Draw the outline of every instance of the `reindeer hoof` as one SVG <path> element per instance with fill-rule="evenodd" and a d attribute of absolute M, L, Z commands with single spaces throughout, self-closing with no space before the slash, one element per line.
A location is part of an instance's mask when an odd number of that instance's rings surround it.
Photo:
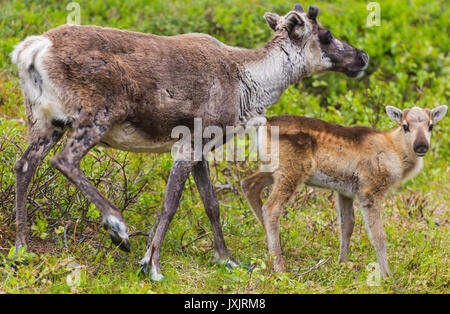
<path fill-rule="evenodd" d="M 160 270 L 158 270 L 153 264 L 150 268 L 150 276 L 151 280 L 155 282 L 159 282 L 163 280 L 164 278 Z M 144 261 L 142 262 L 141 263 L 141 274 L 145 276 L 148 276 L 149 272 L 149 263 Z"/>
<path fill-rule="evenodd" d="M 162 271 L 157 270 L 156 267 L 152 266 L 150 270 L 150 276 L 151 280 L 155 282 L 159 282 L 163 280 L 164 278 L 164 277 L 161 272 Z"/>
<path fill-rule="evenodd" d="M 143 262 L 145 263 L 142 263 L 140 271 L 142 275 L 146 277 L 147 276 L 148 276 L 149 271 L 148 267 L 148 263 L 147 262 Z"/>
<path fill-rule="evenodd" d="M 240 263 L 236 261 L 231 257 L 226 255 L 222 256 L 218 256 L 220 255 L 217 253 L 215 255 L 215 262 L 216 262 L 221 265 L 225 265 L 228 268 L 236 268 L 238 267 Z"/>
<path fill-rule="evenodd" d="M 111 240 L 112 240 L 113 244 L 120 248 L 123 251 L 128 253 L 131 252 L 131 249 L 128 235 L 126 231 L 127 229 L 125 223 L 121 221 L 117 218 L 113 216 L 104 216 L 103 227 L 109 232 Z"/>
<path fill-rule="evenodd" d="M 131 252 L 131 248 L 130 243 L 128 239 L 124 239 L 114 236 L 111 234 L 110 236 L 113 243 L 115 245 L 120 249 L 125 252 L 129 253 Z"/>

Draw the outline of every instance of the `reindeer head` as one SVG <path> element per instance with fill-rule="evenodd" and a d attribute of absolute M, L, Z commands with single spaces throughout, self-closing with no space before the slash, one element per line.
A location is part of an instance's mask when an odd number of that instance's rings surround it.
<path fill-rule="evenodd" d="M 401 110 L 392 106 L 386 106 L 386 111 L 390 119 L 402 126 L 402 130 L 405 141 L 410 148 L 420 157 L 425 156 L 429 149 L 431 134 L 434 125 L 444 117 L 447 111 L 447 106 L 443 105 L 430 110 L 431 109 L 423 109 L 418 107 L 414 107 L 410 109 Z"/>
<path fill-rule="evenodd" d="M 270 27 L 275 31 L 278 36 L 285 38 L 294 52 L 298 57 L 297 66 L 302 67 L 303 75 L 327 71 L 335 71 L 344 73 L 351 78 L 362 76 L 368 65 L 369 58 L 366 53 L 332 36 L 331 32 L 320 25 L 317 19 L 319 9 L 315 6 L 311 5 L 305 14 L 302 5 L 296 4 L 294 10 L 283 17 L 281 17 L 274 13 L 267 12 L 264 16 Z M 296 62 L 293 59 L 294 67 Z"/>

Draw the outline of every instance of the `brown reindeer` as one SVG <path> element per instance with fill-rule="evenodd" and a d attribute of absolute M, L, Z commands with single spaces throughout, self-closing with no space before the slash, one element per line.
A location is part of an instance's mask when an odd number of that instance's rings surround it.
<path fill-rule="evenodd" d="M 431 132 L 434 124 L 443 118 L 447 110 L 447 106 L 441 106 L 431 110 L 416 107 L 402 111 L 392 106 L 386 106 L 387 115 L 401 126 L 389 132 L 381 132 L 368 127 L 345 127 L 315 119 L 296 116 L 278 116 L 267 119 L 267 129 L 269 133 L 272 126 L 279 127 L 278 153 L 279 157 L 277 168 L 272 172 L 259 172 L 243 180 L 242 189 L 256 216 L 265 228 L 270 256 L 274 257 L 273 265 L 275 271 L 284 271 L 285 267 L 281 252 L 279 227 L 281 211 L 285 208 L 299 185 L 303 183 L 311 186 L 336 190 L 338 215 L 341 233 L 339 262 L 344 263 L 347 259 L 350 239 L 355 223 L 353 204 L 355 198 L 359 201 L 365 222 L 376 251 L 381 274 L 383 278 L 390 275 L 386 254 L 386 236 L 382 221 L 381 203 L 386 192 L 394 185 L 414 176 L 421 170 L 423 163 L 422 158 L 429 149 Z M 264 187 L 274 183 L 269 197 L 263 206 L 261 194 Z M 267 147 L 278 147 L 272 143 L 267 143 Z"/>
<path fill-rule="evenodd" d="M 51 30 L 40 36 L 31 36 L 17 45 L 12 54 L 12 61 L 17 64 L 28 118 L 30 140 L 28 148 L 15 165 L 16 180 L 17 248 L 27 244 L 27 213 L 26 209 L 27 189 L 37 166 L 68 129 L 72 133 L 63 149 L 51 161 L 52 166 L 61 171 L 103 214 L 103 225 L 109 232 L 113 243 L 126 251 L 130 250 L 127 228 L 120 210 L 102 195 L 80 170 L 80 161 L 96 144 L 133 152 L 159 153 L 170 152 L 174 141 L 170 131 L 177 126 L 193 127 L 195 118 L 201 118 L 203 127 L 216 126 L 224 130 L 228 126 L 244 125 L 250 119 L 265 115 L 265 108 L 277 102 L 285 89 L 309 74 L 328 71 L 339 71 L 352 78 L 361 75 L 368 64 L 368 57 L 364 52 L 338 40 L 316 20 L 318 8 L 312 5 L 306 13 L 299 4 L 294 10 L 281 17 L 273 13 L 266 13 L 265 18 L 275 34 L 266 44 L 256 49 L 232 48 L 205 34 L 190 34 L 168 37 L 94 26 L 64 25 Z M 208 216 L 212 225 L 217 259 L 224 262 L 232 260 L 225 244 L 219 219 L 219 206 L 209 175 L 208 161 L 185 161 L 176 160 L 169 176 L 164 201 L 154 237 L 149 239 L 148 251 L 142 261 L 144 272 L 150 264 L 152 279 L 162 279 L 159 264 L 161 246 L 170 222 L 176 212 L 186 179 L 192 171 Z"/>

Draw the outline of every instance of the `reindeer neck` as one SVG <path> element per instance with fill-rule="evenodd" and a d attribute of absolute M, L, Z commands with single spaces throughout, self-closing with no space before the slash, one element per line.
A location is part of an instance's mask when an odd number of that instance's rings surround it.
<path fill-rule="evenodd" d="M 239 85 L 241 96 L 240 103 L 239 120 L 244 123 L 255 116 L 265 115 L 265 108 L 274 104 L 279 100 L 283 92 L 292 84 L 298 82 L 304 71 L 298 64 L 303 60 L 298 60 L 300 55 L 295 51 L 290 42 L 275 36 L 261 48 L 247 51 L 241 62 L 241 67 Z"/>
<path fill-rule="evenodd" d="M 405 140 L 402 128 L 400 127 L 388 132 L 394 148 L 401 162 L 402 174 L 402 181 L 409 179 L 413 177 L 422 169 L 423 165 L 423 158 L 418 156 L 408 144 Z"/>

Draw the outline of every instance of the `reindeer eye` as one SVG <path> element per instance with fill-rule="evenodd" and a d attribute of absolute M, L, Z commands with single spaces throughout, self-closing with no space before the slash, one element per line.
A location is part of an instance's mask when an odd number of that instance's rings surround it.
<path fill-rule="evenodd" d="M 433 129 L 433 124 L 430 124 L 429 129 L 430 133 Z"/>
<path fill-rule="evenodd" d="M 326 30 L 328 31 L 320 32 L 319 35 L 319 39 L 321 43 L 326 44 L 330 44 L 332 40 L 333 37 L 330 31 Z"/>
<path fill-rule="evenodd" d="M 403 124 L 403 128 L 405 132 L 409 132 L 410 130 L 408 125 L 407 124 Z"/>

